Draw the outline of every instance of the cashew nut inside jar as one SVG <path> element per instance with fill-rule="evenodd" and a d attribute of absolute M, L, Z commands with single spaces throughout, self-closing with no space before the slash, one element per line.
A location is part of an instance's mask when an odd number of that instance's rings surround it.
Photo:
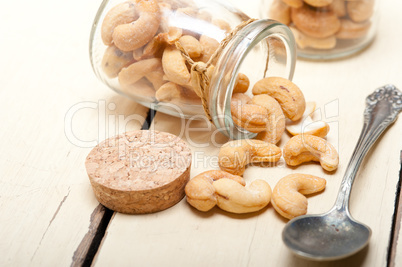
<path fill-rule="evenodd" d="M 233 123 L 230 106 L 233 89 L 246 79 L 249 84 L 246 94 L 252 95 L 251 90 L 254 83 L 263 78 L 272 76 L 292 79 L 296 61 L 295 41 L 291 30 L 285 25 L 272 20 L 252 20 L 245 14 L 228 3 L 214 0 L 145 0 L 111 1 L 104 0 L 100 7 L 94 21 L 90 38 L 90 58 L 95 74 L 109 87 L 143 105 L 168 114 L 189 118 L 206 118 L 208 113 L 214 125 L 228 136 L 236 139 L 253 137 L 256 133 L 251 133 Z M 209 83 L 202 95 L 197 88 L 199 81 L 192 70 L 193 65 L 202 66 L 205 80 Z"/>
<path fill-rule="evenodd" d="M 310 59 L 330 59 L 348 56 L 362 50 L 370 44 L 374 39 L 378 21 L 378 14 L 377 10 L 379 1 L 371 0 L 261 0 L 261 4 L 260 17 L 275 19 L 289 26 L 294 33 L 298 49 L 298 56 Z"/>

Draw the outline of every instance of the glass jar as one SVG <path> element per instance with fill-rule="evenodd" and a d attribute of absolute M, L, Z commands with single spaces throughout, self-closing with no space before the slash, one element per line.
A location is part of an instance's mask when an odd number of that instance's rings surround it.
<path fill-rule="evenodd" d="M 103 0 L 94 21 L 90 38 L 90 59 L 95 73 L 104 83 L 117 92 L 129 97 L 144 106 L 175 116 L 199 118 L 205 114 L 200 99 L 193 89 L 189 65 L 176 46 L 178 41 L 194 62 L 207 62 L 225 37 L 229 33 L 240 23 L 249 19 L 246 15 L 227 3 L 214 0 L 133 0 L 125 1 Z M 294 37 L 287 26 L 272 20 L 258 20 L 250 23 L 235 33 L 222 51 L 212 61 L 213 68 L 208 68 L 209 79 L 208 110 L 216 127 L 226 135 L 234 139 L 243 138 L 250 138 L 256 135 L 234 125 L 231 115 L 230 104 L 232 92 L 237 82 L 239 72 L 247 75 L 251 85 L 264 77 L 277 76 L 291 80 L 294 72 L 296 55 Z"/>
<path fill-rule="evenodd" d="M 294 33 L 298 49 L 297 53 L 299 57 L 310 59 L 330 59 L 343 57 L 351 55 L 363 49 L 369 45 L 374 38 L 378 20 L 377 4 L 375 0 L 262 0 L 260 15 L 263 18 L 269 18 L 277 20 L 289 26 Z"/>

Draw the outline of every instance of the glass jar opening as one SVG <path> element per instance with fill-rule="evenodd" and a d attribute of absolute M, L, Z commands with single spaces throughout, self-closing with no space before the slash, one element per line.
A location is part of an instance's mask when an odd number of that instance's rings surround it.
<path fill-rule="evenodd" d="M 251 90 L 253 85 L 259 80 L 268 77 L 282 77 L 291 80 L 294 72 L 296 59 L 296 50 L 295 41 L 290 29 L 286 26 L 273 20 L 266 19 L 256 21 L 248 25 L 238 32 L 229 42 L 220 56 L 211 79 L 211 85 L 209 99 L 209 110 L 215 125 L 223 134 L 233 139 L 254 138 L 256 134 L 250 132 L 235 124 L 233 121 L 231 113 L 231 99 L 234 87 L 239 73 L 245 74 L 250 79 L 250 86 L 245 95 L 252 96 Z"/>

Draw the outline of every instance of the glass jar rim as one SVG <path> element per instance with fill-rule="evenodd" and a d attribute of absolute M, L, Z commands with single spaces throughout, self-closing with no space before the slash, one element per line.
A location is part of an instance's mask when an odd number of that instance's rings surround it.
<path fill-rule="evenodd" d="M 245 59 L 251 50 L 258 44 L 270 38 L 274 38 L 283 44 L 283 49 L 286 55 L 286 63 L 284 73 L 279 76 L 292 80 L 295 68 L 296 60 L 296 46 L 294 37 L 290 29 L 285 25 L 276 21 L 268 19 L 262 19 L 251 23 L 238 32 L 228 43 L 223 50 L 215 67 L 210 84 L 209 105 L 209 109 L 214 125 L 225 135 L 232 139 L 239 139 L 252 138 L 257 135 L 239 127 L 234 124 L 231 113 L 231 98 L 240 68 Z M 275 59 L 276 54 L 267 50 L 267 60 Z M 267 69 L 262 78 L 266 78 Z M 227 78 L 229 73 L 232 74 Z"/>

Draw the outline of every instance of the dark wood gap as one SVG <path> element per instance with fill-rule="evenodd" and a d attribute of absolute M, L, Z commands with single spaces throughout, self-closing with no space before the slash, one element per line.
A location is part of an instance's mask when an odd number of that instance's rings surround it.
<path fill-rule="evenodd" d="M 152 122 L 156 114 L 156 110 L 150 109 L 148 112 L 148 113 L 143 125 L 142 126 L 141 130 L 149 130 Z"/>
<path fill-rule="evenodd" d="M 91 265 L 96 254 L 103 239 L 110 221 L 114 213 L 113 211 L 99 204 L 99 205 L 103 207 L 104 211 L 103 217 L 102 218 L 98 226 L 97 227 L 96 232 L 88 248 L 87 253 L 84 258 L 81 266 L 91 266 Z"/>
<path fill-rule="evenodd" d="M 392 223 L 389 242 L 388 248 L 387 259 L 387 266 L 390 267 L 395 267 L 395 258 L 397 250 L 397 248 L 399 233 L 401 226 L 402 214 L 402 200 L 401 196 L 402 164 L 402 152 L 401 150 L 400 159 L 401 166 L 399 174 L 399 180 L 396 187 L 395 203 L 395 207 L 394 212 L 392 219 Z"/>
<path fill-rule="evenodd" d="M 96 254 L 98 251 L 106 232 L 108 226 L 115 212 L 99 204 L 95 209 L 91 215 L 90 224 L 88 232 L 80 243 L 73 255 L 73 260 L 71 264 L 72 267 L 83 266 L 91 266 Z M 148 130 L 156 114 L 156 110 L 150 109 L 144 122 L 142 126 L 141 130 Z"/>

